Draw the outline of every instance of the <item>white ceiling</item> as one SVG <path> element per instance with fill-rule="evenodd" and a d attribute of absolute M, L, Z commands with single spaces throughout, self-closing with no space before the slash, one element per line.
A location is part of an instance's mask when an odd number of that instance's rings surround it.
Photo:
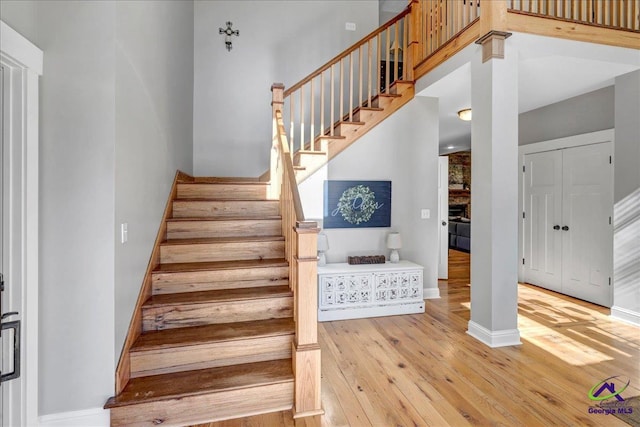
<path fill-rule="evenodd" d="M 640 69 L 640 50 L 628 49 L 518 33 L 507 40 L 507 54 L 519 54 L 519 114 L 579 95 L 612 85 L 616 76 Z M 417 85 L 420 91 L 417 96 L 439 97 L 440 113 L 440 152 L 458 151 L 470 148 L 471 122 L 463 122 L 457 118 L 457 111 L 471 106 L 471 69 L 469 59 L 474 56 L 480 47 L 473 44 L 461 52 L 461 58 L 439 66 L 433 74 L 444 76 L 428 84 L 423 90 Z"/>

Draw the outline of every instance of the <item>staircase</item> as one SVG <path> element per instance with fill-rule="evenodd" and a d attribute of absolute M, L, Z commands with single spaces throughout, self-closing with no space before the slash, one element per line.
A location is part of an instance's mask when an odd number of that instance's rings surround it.
<path fill-rule="evenodd" d="M 412 63 L 416 47 L 412 42 L 417 36 L 411 32 L 411 7 L 401 13 L 325 64 L 298 83 L 287 89 L 281 84 L 274 84 L 272 88 L 274 117 L 276 110 L 282 113 L 284 129 L 290 145 L 297 183 L 302 182 L 365 134 L 411 100 L 415 94 Z M 271 171 L 267 171 L 260 179 L 268 179 Z"/>
<path fill-rule="evenodd" d="M 297 185 L 414 97 L 414 82 L 410 80 L 412 66 L 402 76 L 398 62 L 391 61 L 391 55 L 398 59 L 401 50 L 408 51 L 408 9 L 296 85 L 285 91 L 283 85 L 273 85 L 273 138 L 270 170 L 259 178 L 196 178 L 177 172 L 116 372 L 116 395 L 107 401 L 112 426 L 191 425 L 291 409 L 295 418 L 323 414 L 320 398 L 320 348 L 317 341 L 317 223 L 305 221 Z"/>
<path fill-rule="evenodd" d="M 324 134 L 316 136 L 312 146 L 315 150 L 297 150 L 294 156 L 294 163 L 296 167 L 296 175 L 298 183 L 302 182 L 351 145 L 375 126 L 383 121 L 404 105 L 413 99 L 415 92 L 413 81 L 397 80 L 390 85 L 388 92 L 377 94 L 371 101 L 371 107 L 363 106 L 354 108 L 351 116 L 347 116 L 342 120 L 334 124 L 332 136 L 329 128 Z M 306 143 L 307 148 L 311 145 Z"/>
<path fill-rule="evenodd" d="M 194 424 L 293 408 L 294 387 L 292 344 L 294 340 L 293 294 L 289 286 L 289 264 L 286 259 L 279 200 L 267 200 L 268 183 L 247 179 L 188 179 L 176 180 L 164 221 L 166 237 L 158 242 L 159 263 L 150 271 L 150 295 L 140 306 L 141 332 L 128 348 L 129 379 L 119 393 L 108 401 L 105 408 L 111 409 L 111 425 L 149 426 Z"/>

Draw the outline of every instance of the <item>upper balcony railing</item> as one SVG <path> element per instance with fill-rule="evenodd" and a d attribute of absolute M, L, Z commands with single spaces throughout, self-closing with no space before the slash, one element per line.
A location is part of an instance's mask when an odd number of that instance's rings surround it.
<path fill-rule="evenodd" d="M 416 4 L 415 12 L 420 16 L 417 16 L 417 23 L 419 30 L 418 57 L 418 61 L 428 58 L 432 54 L 449 41 L 455 37 L 469 26 L 480 18 L 480 0 L 421 0 Z"/>
<path fill-rule="evenodd" d="M 636 31 L 640 30 L 640 0 L 507 0 L 509 11 L 559 19 L 564 20 L 619 29 Z"/>

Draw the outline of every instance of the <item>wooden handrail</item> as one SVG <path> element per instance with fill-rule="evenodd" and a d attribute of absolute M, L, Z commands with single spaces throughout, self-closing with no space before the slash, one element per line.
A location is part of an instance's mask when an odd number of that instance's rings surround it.
<path fill-rule="evenodd" d="M 288 183 L 291 189 L 293 206 L 295 214 L 296 223 L 306 223 L 299 193 L 298 187 L 295 176 L 295 171 L 293 164 L 290 148 L 287 141 L 282 114 L 282 111 L 277 110 L 275 119 L 277 124 L 278 132 L 278 140 L 280 147 L 281 156 L 280 156 L 284 169 L 283 178 L 289 181 Z M 316 222 L 307 223 L 317 227 Z"/>
<path fill-rule="evenodd" d="M 332 59 L 300 81 L 284 91 L 284 96 L 287 97 L 300 88 L 325 71 L 329 70 L 332 66 L 337 64 L 343 59 L 358 49 L 363 45 L 377 36 L 409 14 L 411 8 L 407 7 L 395 17 L 360 40 Z"/>

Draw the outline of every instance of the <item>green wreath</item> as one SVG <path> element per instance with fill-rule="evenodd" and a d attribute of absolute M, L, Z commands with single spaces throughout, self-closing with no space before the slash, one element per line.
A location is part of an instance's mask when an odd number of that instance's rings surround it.
<path fill-rule="evenodd" d="M 369 221 L 375 212 L 377 205 L 375 198 L 375 193 L 368 187 L 361 185 L 349 188 L 343 192 L 338 202 L 338 209 L 344 220 L 352 224 L 358 225 Z"/>

